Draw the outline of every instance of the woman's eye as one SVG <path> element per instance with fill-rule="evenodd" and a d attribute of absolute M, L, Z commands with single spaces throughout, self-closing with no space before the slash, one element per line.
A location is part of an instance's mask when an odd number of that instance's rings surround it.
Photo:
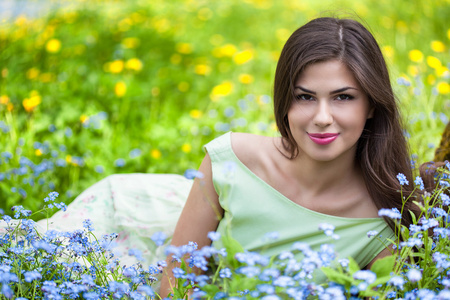
<path fill-rule="evenodd" d="M 314 99 L 311 95 L 305 94 L 298 94 L 300 95 L 296 95 L 296 97 L 299 101 L 300 100 L 310 101 Z"/>
<path fill-rule="evenodd" d="M 335 98 L 338 100 L 350 100 L 354 99 L 354 97 L 350 95 L 346 94 L 342 94 L 340 95 L 339 95 Z"/>

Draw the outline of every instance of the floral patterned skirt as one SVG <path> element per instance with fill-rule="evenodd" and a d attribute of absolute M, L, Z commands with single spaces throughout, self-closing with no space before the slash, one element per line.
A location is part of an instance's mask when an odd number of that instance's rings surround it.
<path fill-rule="evenodd" d="M 50 218 L 38 221 L 38 227 L 63 231 L 70 231 L 83 228 L 83 220 L 88 219 L 92 220 L 93 233 L 98 239 L 106 234 L 117 233 L 118 237 L 115 241 L 112 250 L 116 258 L 119 258 L 121 265 L 130 265 L 137 262 L 137 258 L 129 253 L 131 248 L 141 250 L 144 265 L 149 265 L 165 258 L 163 250 L 170 241 L 176 224 L 189 192 L 193 181 L 179 175 L 171 174 L 136 174 L 118 174 L 109 176 L 93 185 L 83 192 L 68 206 L 66 211 L 59 211 Z M 157 247 L 151 238 L 153 234 L 159 232 L 163 232 L 169 237 L 161 247 Z"/>

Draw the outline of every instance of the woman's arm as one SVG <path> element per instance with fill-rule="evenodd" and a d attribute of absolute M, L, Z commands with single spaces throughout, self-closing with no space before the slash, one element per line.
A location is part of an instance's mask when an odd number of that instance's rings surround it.
<path fill-rule="evenodd" d="M 219 204 L 219 200 L 212 181 L 212 169 L 210 155 L 206 154 L 200 166 L 199 171 L 203 174 L 203 178 L 195 178 L 193 185 L 179 219 L 177 223 L 171 245 L 178 246 L 186 245 L 191 241 L 196 242 L 199 248 L 212 243 L 207 236 L 208 232 L 216 230 L 219 222 L 223 214 L 223 210 Z M 160 294 L 161 298 L 167 297 L 170 291 L 170 287 L 175 281 L 172 275 L 172 269 L 178 265 L 172 262 L 171 255 L 167 259 L 167 265 L 161 283 Z"/>

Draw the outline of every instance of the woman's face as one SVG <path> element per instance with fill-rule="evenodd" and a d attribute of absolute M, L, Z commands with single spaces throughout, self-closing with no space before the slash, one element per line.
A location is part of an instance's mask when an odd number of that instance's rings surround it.
<path fill-rule="evenodd" d="M 313 160 L 325 162 L 345 158 L 354 160 L 357 142 L 362 132 L 367 119 L 372 117 L 373 111 L 370 106 L 367 96 L 347 66 L 336 59 L 308 65 L 295 82 L 295 97 L 288 112 L 288 119 L 291 132 L 299 148 L 299 157 L 308 157 Z"/>

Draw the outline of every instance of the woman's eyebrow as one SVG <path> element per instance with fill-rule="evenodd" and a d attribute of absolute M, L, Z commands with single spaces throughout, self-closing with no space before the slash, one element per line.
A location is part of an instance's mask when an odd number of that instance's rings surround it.
<path fill-rule="evenodd" d="M 330 92 L 330 95 L 346 91 L 346 90 L 351 89 L 357 90 L 356 88 L 347 86 Z M 308 93 L 315 95 L 316 95 L 316 92 L 312 91 L 298 85 L 294 87 L 296 88 L 294 89 L 300 89 L 305 92 Z"/>

